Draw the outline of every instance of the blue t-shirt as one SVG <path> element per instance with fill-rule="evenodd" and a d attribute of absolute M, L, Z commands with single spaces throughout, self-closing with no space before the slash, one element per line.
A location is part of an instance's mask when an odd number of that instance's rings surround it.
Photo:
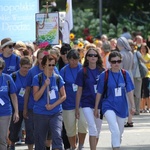
<path fill-rule="evenodd" d="M 60 74 L 58 69 L 55 65 L 54 70 L 54 71 L 56 74 Z"/>
<path fill-rule="evenodd" d="M 24 101 L 25 87 L 26 89 L 27 84 L 27 80 L 28 78 L 26 74 L 26 76 L 22 76 L 19 72 L 19 69 L 16 73 L 15 71 L 15 77 L 16 75 L 15 80 L 15 82 L 14 80 L 17 90 L 17 92 L 16 92 L 18 100 L 18 107 L 19 111 L 23 111 Z M 14 76 L 12 74 L 9 75 Z"/>
<path fill-rule="evenodd" d="M 44 71 L 40 69 L 38 65 L 37 65 L 33 67 L 29 70 L 27 80 L 27 85 L 28 87 L 32 87 L 32 81 L 34 76 Z M 33 89 L 31 88 L 30 94 L 29 97 L 28 105 L 28 109 L 33 109 L 34 103 L 33 93 Z"/>
<path fill-rule="evenodd" d="M 34 113 L 38 114 L 51 115 L 52 115 L 61 111 L 62 111 L 62 106 L 61 104 L 57 105 L 54 109 L 50 110 L 47 110 L 45 106 L 47 103 L 47 90 L 46 88 L 43 94 L 39 100 L 37 101 L 35 101 L 33 109 Z M 59 75 L 58 74 L 59 78 L 58 80 L 59 80 L 58 84 L 60 85 L 57 85 L 57 82 L 55 77 L 53 73 L 52 77 L 48 78 L 50 79 L 50 83 L 49 87 L 50 91 L 53 91 L 55 96 L 56 97 L 51 98 L 50 100 L 50 104 L 52 104 L 56 102 L 59 98 L 59 90 L 64 84 L 64 82 L 61 76 Z M 32 86 L 39 86 L 40 88 L 39 78 L 37 74 L 33 79 Z M 42 75 L 42 82 L 41 87 L 45 82 L 46 78 L 47 78 L 43 72 Z"/>
<path fill-rule="evenodd" d="M 33 79 L 34 76 L 44 71 L 40 69 L 38 65 L 37 65 L 33 67 L 29 70 L 28 75 L 27 82 L 27 86 L 31 87 Z M 33 109 L 34 101 L 33 94 L 33 90 L 32 87 L 30 92 L 28 104 L 28 109 Z M 54 68 L 55 73 L 58 74 L 59 74 L 59 72 L 56 66 Z"/>
<path fill-rule="evenodd" d="M 79 62 L 78 65 L 78 66 L 74 68 L 70 68 L 70 65 L 67 64 L 67 65 L 63 67 L 60 71 L 60 75 L 61 75 L 65 82 L 66 99 L 62 104 L 62 106 L 64 110 L 70 110 L 75 109 L 76 92 L 77 89 L 76 88 L 75 82 L 77 75 L 78 71 L 82 68 L 82 66 Z"/>
<path fill-rule="evenodd" d="M 0 54 L 0 58 L 1 57 L 4 59 L 5 63 L 5 67 L 3 71 L 3 73 L 10 74 L 20 69 L 20 65 L 19 67 L 20 61 L 20 57 L 16 56 L 18 55 L 13 54 L 9 57 L 7 57 L 7 58 L 2 55 L 4 54 Z"/>
<path fill-rule="evenodd" d="M 10 76 L 11 75 L 8 75 L 4 73 L 3 72 L 1 76 L 0 74 L 0 116 L 7 116 L 12 114 L 12 108 L 10 99 L 9 95 L 9 91 L 11 95 L 12 94 L 16 93 L 16 88 L 15 84 L 13 80 Z M 10 84 L 9 84 L 10 86 L 8 87 L 8 82 L 7 84 L 8 80 Z"/>
<path fill-rule="evenodd" d="M 81 107 L 87 107 L 94 108 L 95 106 L 96 91 L 98 79 L 99 79 L 99 76 L 101 72 L 98 68 L 94 69 L 89 69 L 91 68 L 86 67 L 86 73 L 84 72 L 84 68 L 79 71 L 77 75 L 77 77 L 75 83 L 76 84 L 81 87 L 82 87 L 82 94 L 80 102 L 81 102 Z"/>
<path fill-rule="evenodd" d="M 129 74 L 127 70 L 126 73 L 126 84 L 124 80 L 125 80 L 121 71 L 117 72 L 112 72 L 110 69 L 109 71 L 107 87 L 107 96 L 108 97 L 101 99 L 102 105 L 102 111 L 103 115 L 107 110 L 113 110 L 116 114 L 118 116 L 122 118 L 124 118 L 128 116 L 128 109 L 127 98 L 126 94 L 134 89 L 134 86 Z M 102 94 L 104 89 L 104 84 L 105 72 L 103 72 L 100 76 L 100 78 L 98 82 L 97 91 L 98 93 Z M 121 95 L 119 96 L 115 96 L 115 88 L 118 88 L 116 87 L 121 88 Z"/>

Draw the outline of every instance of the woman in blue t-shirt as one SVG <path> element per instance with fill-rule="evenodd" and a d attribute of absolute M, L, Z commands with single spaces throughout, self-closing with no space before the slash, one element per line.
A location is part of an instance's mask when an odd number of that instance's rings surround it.
<path fill-rule="evenodd" d="M 111 67 L 112 68 L 108 71 L 107 86 L 107 91 L 104 85 L 105 84 L 106 84 L 105 80 L 106 78 L 105 77 L 106 71 L 101 74 L 99 80 L 97 88 L 97 93 L 96 98 L 95 109 L 94 113 L 95 117 L 99 117 L 98 107 L 99 103 L 99 101 L 102 105 L 102 112 L 104 115 L 108 123 L 111 134 L 112 142 L 111 142 L 113 149 L 114 150 L 119 150 L 120 144 L 121 144 L 122 136 L 124 130 L 124 126 L 125 120 L 128 115 L 128 107 L 126 93 L 127 93 L 128 98 L 131 105 L 131 109 L 130 112 L 132 115 L 135 111 L 135 108 L 133 96 L 134 85 L 128 72 L 126 70 L 124 76 L 122 72 L 121 67 L 122 57 L 120 53 L 116 51 L 112 52 L 111 52 L 108 59 L 110 63 Z M 105 96 L 101 99 L 102 94 Z M 103 93 L 105 89 L 105 94 L 104 94 Z"/>
<path fill-rule="evenodd" d="M 18 107 L 18 103 L 16 93 L 16 87 L 14 83 L 12 78 L 8 75 L 2 72 L 5 66 L 5 63 L 3 59 L 1 57 L 0 60 L 0 150 L 7 150 L 7 135 L 11 118 L 12 112 L 11 101 L 14 109 L 13 117 L 14 124 L 15 123 L 19 120 Z"/>
<path fill-rule="evenodd" d="M 54 72 L 54 68 L 56 64 L 57 60 L 53 55 L 47 55 L 45 56 L 44 56 L 41 63 L 44 69 L 43 72 L 35 76 L 34 76 L 32 84 L 33 88 L 33 92 L 34 100 L 35 100 L 33 108 L 34 116 L 35 142 L 35 150 L 40 150 L 45 149 L 45 146 L 46 136 L 49 130 L 51 131 L 52 141 L 52 149 L 56 149 L 63 150 L 63 144 L 61 136 L 62 126 L 62 102 L 66 99 L 66 95 L 64 86 L 64 82 L 61 76 L 55 73 Z M 39 81 L 39 77 L 40 75 L 40 79 Z"/>
<path fill-rule="evenodd" d="M 18 122 L 16 123 L 15 123 L 11 120 L 10 126 L 9 131 L 10 129 L 9 139 L 11 142 L 11 149 L 15 149 L 15 142 L 17 142 L 19 137 L 19 133 L 21 129 L 21 125 L 23 122 L 24 121 L 23 114 L 24 98 L 25 90 L 27 83 L 28 76 L 27 73 L 28 75 L 28 70 L 30 69 L 32 65 L 32 61 L 30 57 L 24 56 L 26 57 L 22 57 L 20 61 L 20 69 L 17 71 L 9 75 L 13 78 L 13 80 L 15 83 L 17 89 L 16 93 L 18 101 L 19 117 L 20 118 Z M 26 144 L 28 144 L 27 142 Z"/>
<path fill-rule="evenodd" d="M 83 146 L 87 131 L 87 126 L 83 112 L 81 108 L 80 110 L 80 114 L 81 114 L 79 119 L 77 122 L 75 115 L 76 94 L 77 90 L 77 86 L 75 83 L 78 71 L 82 68 L 82 66 L 79 62 L 79 54 L 77 50 L 73 49 L 71 49 L 67 54 L 68 64 L 65 66 L 60 70 L 60 74 L 64 80 L 65 81 L 66 99 L 62 104 L 63 110 L 63 120 L 67 135 L 72 149 L 76 149 L 78 144 L 78 149 L 81 150 Z M 77 136 L 78 138 L 78 143 L 77 140 Z"/>
<path fill-rule="evenodd" d="M 79 119 L 80 115 L 79 110 L 80 106 L 81 106 L 88 125 L 89 135 L 90 144 L 90 148 L 93 150 L 96 150 L 96 146 L 98 141 L 102 122 L 100 118 L 95 118 L 93 110 L 94 110 L 96 94 L 97 92 L 96 88 L 100 73 L 104 70 L 102 66 L 102 60 L 98 51 L 96 48 L 89 48 L 85 56 L 85 60 L 83 65 L 83 69 L 80 70 L 77 75 L 76 79 L 75 84 L 78 85 L 78 88 L 76 96 L 76 110 L 75 115 L 76 113 L 76 118 Z"/>

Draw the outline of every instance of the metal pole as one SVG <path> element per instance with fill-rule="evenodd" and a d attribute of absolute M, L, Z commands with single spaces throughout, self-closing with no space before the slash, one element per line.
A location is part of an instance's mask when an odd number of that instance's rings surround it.
<path fill-rule="evenodd" d="M 99 13 L 100 25 L 100 37 L 102 34 L 102 0 L 99 0 Z"/>

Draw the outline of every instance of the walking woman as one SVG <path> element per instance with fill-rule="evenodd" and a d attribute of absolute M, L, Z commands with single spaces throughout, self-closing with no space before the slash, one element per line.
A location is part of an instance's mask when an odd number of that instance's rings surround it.
<path fill-rule="evenodd" d="M 150 63 L 147 63 L 146 66 L 148 69 L 149 70 L 145 77 L 142 79 L 142 95 L 141 106 L 142 112 L 147 113 L 149 113 L 150 111 L 150 97 L 149 99 L 150 95 L 149 91 L 150 81 Z M 144 60 L 149 62 L 150 60 L 149 48 L 148 47 L 146 43 L 142 43 L 141 45 L 141 49 L 140 50 L 142 54 L 142 56 Z"/>
<path fill-rule="evenodd" d="M 25 142 L 28 146 L 28 150 L 33 150 L 34 140 L 34 130 L 33 113 L 33 109 L 34 103 L 33 92 L 32 83 L 33 77 L 43 71 L 43 68 L 41 64 L 42 59 L 45 55 L 44 51 L 43 50 L 39 50 L 37 53 L 37 59 L 35 65 L 29 70 L 28 75 L 26 86 L 24 98 L 24 103 L 23 114 L 25 121 L 26 137 Z"/>
<path fill-rule="evenodd" d="M 18 108 L 18 103 L 16 94 L 16 90 L 17 90 L 12 78 L 8 75 L 2 72 L 5 67 L 5 63 L 3 59 L 1 57 L 0 60 L 0 150 L 7 150 L 7 136 L 9 128 L 9 125 L 11 120 L 12 110 L 11 103 L 12 101 L 13 108 L 13 112 L 14 112 L 12 117 L 15 124 L 19 119 Z"/>
<path fill-rule="evenodd" d="M 62 102 L 66 99 L 66 95 L 64 86 L 64 82 L 61 76 L 55 74 L 54 72 L 54 68 L 57 62 L 57 59 L 52 55 L 45 55 L 43 58 L 41 63 L 43 67 L 43 72 L 39 74 L 35 76 L 34 76 L 32 84 L 33 88 L 33 92 L 34 100 L 35 100 L 33 109 L 34 115 L 34 126 L 35 146 L 35 150 L 45 150 L 45 143 L 47 134 L 49 130 L 51 131 L 52 141 L 52 149 L 55 150 L 63 150 L 63 142 L 61 137 L 62 125 Z M 39 75 L 41 76 L 40 82 L 39 79 Z"/>
<path fill-rule="evenodd" d="M 83 69 L 82 69 L 78 72 L 75 84 L 78 85 L 78 88 L 76 96 L 76 118 L 79 119 L 80 117 L 80 110 L 79 112 L 80 106 L 81 106 L 88 125 L 89 135 L 90 149 L 92 150 L 96 150 L 96 146 L 98 141 L 101 128 L 102 120 L 99 118 L 95 118 L 93 111 L 95 105 L 95 101 L 97 90 L 97 82 L 99 78 L 100 73 L 104 70 L 102 66 L 102 60 L 97 49 L 95 48 L 89 48 L 85 56 L 85 61 L 83 65 Z"/>
<path fill-rule="evenodd" d="M 119 150 L 122 138 L 122 136 L 124 129 L 124 124 L 125 120 L 128 115 L 128 105 L 127 103 L 126 92 L 131 106 L 130 113 L 134 115 L 135 109 L 134 100 L 133 96 L 133 92 L 134 88 L 133 83 L 129 74 L 126 70 L 125 73 L 125 79 L 123 73 L 121 70 L 122 55 L 117 51 L 111 52 L 108 59 L 110 63 L 111 67 L 111 68 L 108 72 L 107 90 L 104 88 L 106 71 L 101 74 L 98 82 L 96 99 L 94 115 L 98 118 L 99 116 L 98 108 L 99 102 L 102 103 L 102 112 L 104 115 L 108 123 L 111 134 L 111 142 L 113 150 Z M 103 94 L 104 90 L 106 95 L 101 98 L 102 94 Z"/>
<path fill-rule="evenodd" d="M 60 70 L 60 74 L 64 80 L 65 81 L 66 99 L 62 104 L 63 108 L 63 119 L 65 127 L 69 141 L 71 146 L 71 150 L 73 150 L 77 148 L 77 144 L 78 146 L 78 150 L 82 150 L 82 148 L 84 144 L 85 138 L 87 131 L 87 125 L 83 113 L 82 109 L 80 109 L 80 113 L 81 115 L 78 121 L 75 117 L 75 110 L 76 98 L 77 86 L 75 83 L 76 77 L 78 72 L 82 67 L 82 66 L 79 62 L 79 54 L 77 50 L 73 49 L 71 49 L 67 54 L 68 64 L 65 66 Z M 79 141 L 79 146 L 78 144 Z M 77 139 L 78 137 L 78 141 Z"/>

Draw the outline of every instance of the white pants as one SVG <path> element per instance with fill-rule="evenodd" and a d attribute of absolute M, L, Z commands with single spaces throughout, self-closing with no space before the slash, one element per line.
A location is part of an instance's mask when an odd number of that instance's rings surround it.
<path fill-rule="evenodd" d="M 125 118 L 121 118 L 117 116 L 116 115 L 114 111 L 112 110 L 107 110 L 104 115 L 108 123 L 111 134 L 111 139 L 112 147 L 120 147 L 120 146 L 122 139 L 122 135 L 124 131 L 124 126 Z"/>
<path fill-rule="evenodd" d="M 99 138 L 100 130 L 101 132 L 102 120 L 99 118 L 95 118 L 93 109 L 89 107 L 84 107 L 86 108 L 82 108 L 84 115 L 88 125 L 89 135 L 92 136 L 97 136 L 95 137 Z"/>

